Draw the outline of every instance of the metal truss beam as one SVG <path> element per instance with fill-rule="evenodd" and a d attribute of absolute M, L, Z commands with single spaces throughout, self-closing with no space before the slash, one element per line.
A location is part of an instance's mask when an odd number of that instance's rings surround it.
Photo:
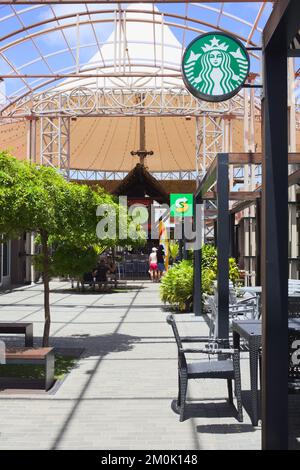
<path fill-rule="evenodd" d="M 69 176 L 71 180 L 84 181 L 93 181 L 116 180 L 120 181 L 124 179 L 128 172 L 116 171 L 87 170 L 83 169 L 70 169 Z M 155 178 L 159 180 L 180 181 L 182 180 L 195 181 L 196 177 L 196 171 L 170 171 L 168 172 L 150 172 Z"/>
<path fill-rule="evenodd" d="M 47 68 L 51 70 L 47 61 L 47 56 L 42 55 L 29 64 L 23 64 L 19 70 L 14 68 L 5 55 L 8 50 L 27 41 L 31 41 L 37 47 L 35 41 L 39 36 L 60 30 L 65 38 L 64 29 L 84 27 L 90 24 L 93 29 L 95 24 L 108 23 L 115 22 L 110 18 L 103 18 L 102 15 L 110 14 L 115 14 L 116 23 L 123 24 L 124 20 L 123 15 L 125 11 L 120 8 L 118 9 L 91 11 L 72 12 L 61 16 L 53 15 L 55 16 L 36 23 L 29 24 L 25 26 L 21 20 L 22 28 L 12 31 L 1 37 L 1 42 L 5 43 L 0 49 L 0 54 L 8 64 L 15 74 L 21 77 L 19 74 L 20 70 L 36 62 L 41 61 L 47 64 Z M 167 13 L 143 11 L 132 9 L 129 11 L 148 14 L 149 18 L 142 21 L 145 23 L 162 24 L 172 27 L 192 31 L 200 34 L 204 32 L 202 25 L 206 29 L 214 28 L 214 24 L 209 23 L 197 18 L 183 16 L 172 13 Z M 53 76 L 41 83 L 41 80 L 32 81 L 30 86 L 25 78 L 19 78 L 25 83 L 25 88 L 18 90 L 17 94 L 21 93 L 19 100 L 32 91 L 39 89 L 54 82 L 59 79 L 60 73 L 67 69 L 53 71 Z M 253 43 L 250 36 L 247 38 L 236 34 L 240 40 L 245 41 L 253 46 L 249 53 L 258 60 L 260 58 L 252 51 L 257 50 L 257 45 Z M 76 62 L 73 72 L 77 72 L 82 71 L 78 61 L 80 48 L 79 43 L 76 52 Z M 132 63 L 127 61 L 128 56 L 120 57 L 119 68 L 121 63 L 132 69 Z M 73 50 L 67 42 L 68 49 L 74 58 Z M 136 22 L 136 19 L 127 18 L 125 22 Z M 227 13 L 223 12 L 222 14 L 231 18 L 237 18 Z M 226 33 L 228 31 L 219 26 L 217 28 Z M 11 42 L 7 42 L 7 38 L 16 38 Z M 243 23 L 249 25 L 246 20 L 238 19 Z M 167 17 L 172 21 L 166 21 L 162 19 Z M 101 18 L 93 17 L 98 14 L 101 14 Z M 55 54 L 59 54 L 65 51 L 59 50 Z M 189 26 L 189 22 L 198 26 Z M 102 56 L 102 62 L 101 67 L 105 65 Z M 96 44 L 99 48 L 99 43 L 96 38 Z M 73 20 L 70 22 L 64 22 L 68 19 Z M 180 72 L 180 67 L 177 67 L 177 72 Z M 45 26 L 51 24 L 50 28 Z M 153 19 L 154 14 L 157 19 Z M 180 24 L 181 20 L 185 24 Z M 39 30 L 34 30 L 37 28 L 42 28 Z M 44 75 L 45 80 L 48 75 Z M 35 86 L 38 81 L 39 85 Z M 31 32 L 32 28 L 35 32 Z M 15 99 L 15 95 L 11 98 Z"/>
<path fill-rule="evenodd" d="M 82 0 L 2 0 L 1 3 L 4 4 L 39 4 L 82 4 Z M 140 0 L 140 3 L 149 3 L 153 4 L 160 3 L 158 4 L 177 3 L 195 3 L 191 0 L 159 0 L 161 1 L 153 0 Z M 257 3 L 257 0 L 222 0 L 222 3 Z M 119 4 L 124 2 L 119 0 L 100 0 L 96 3 L 103 4 Z M 215 0 L 201 0 L 201 3 L 215 3 Z M 132 4 L 137 3 L 136 0 L 127 0 L 126 3 Z M 95 3 L 95 0 L 85 0 L 84 3 Z M 272 2 L 276 0 L 268 0 Z"/>
<path fill-rule="evenodd" d="M 47 166 L 51 166 L 60 170 L 66 178 L 69 178 L 70 164 L 70 117 L 60 117 L 55 119 L 47 117 L 42 117 L 40 120 L 40 164 Z"/>
<path fill-rule="evenodd" d="M 200 121 L 196 116 L 196 168 L 199 176 L 199 180 L 203 179 L 208 167 L 211 165 L 217 154 L 222 152 L 224 148 L 224 121 L 221 116 L 211 115 L 204 112 Z"/>
<path fill-rule="evenodd" d="M 220 138 L 222 133 L 222 127 L 217 120 L 221 115 L 234 115 L 241 119 L 243 112 L 238 98 L 227 102 L 219 103 L 207 103 L 196 99 L 183 88 L 147 88 L 143 89 L 119 88 L 100 88 L 94 90 L 88 87 L 79 86 L 65 92 L 56 90 L 35 95 L 30 95 L 13 106 L 8 107 L 3 113 L 2 117 L 13 117 L 17 118 L 30 116 L 41 117 L 77 116 L 81 117 L 114 116 L 198 116 L 209 113 L 205 126 L 202 131 L 202 139 L 205 133 L 208 139 L 208 146 L 206 150 L 208 157 L 208 164 L 211 160 L 208 155 L 214 154 L 218 146 L 217 142 Z M 136 99 L 143 95 L 143 100 Z"/>

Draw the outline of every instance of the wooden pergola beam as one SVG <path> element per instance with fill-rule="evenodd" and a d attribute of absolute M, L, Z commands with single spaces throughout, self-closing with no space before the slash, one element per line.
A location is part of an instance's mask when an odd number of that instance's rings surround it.
<path fill-rule="evenodd" d="M 238 164 L 242 165 L 251 164 L 261 164 L 262 162 L 262 154 L 260 153 L 255 153 L 249 152 L 247 153 L 229 153 L 229 164 Z M 289 153 L 288 162 L 290 164 L 300 164 L 300 153 Z"/>
<path fill-rule="evenodd" d="M 210 166 L 207 171 L 197 190 L 196 189 L 195 198 L 199 197 L 203 198 L 204 196 L 215 183 L 216 182 L 217 174 L 217 158 L 215 158 Z"/>
<path fill-rule="evenodd" d="M 250 197 L 247 201 L 246 197 L 244 201 L 239 204 L 237 204 L 230 209 L 230 214 L 233 214 L 238 213 L 248 208 L 255 203 L 257 197 Z M 288 186 L 292 186 L 295 184 L 300 183 L 300 169 L 299 169 L 294 172 L 288 176 Z M 260 194 L 259 198 L 260 196 L 261 198 L 261 187 L 259 187 L 253 192 L 249 194 L 255 195 L 253 194 L 257 193 Z M 244 193 L 245 194 L 247 192 L 241 192 L 242 194 Z M 231 192 L 230 195 L 232 194 Z"/>
<path fill-rule="evenodd" d="M 236 214 L 248 208 L 254 204 L 255 204 L 256 200 L 252 200 L 250 201 L 243 201 L 238 204 L 237 204 L 234 206 L 232 208 L 229 212 L 231 215 Z"/>
<path fill-rule="evenodd" d="M 291 186 L 300 182 L 300 169 L 297 170 L 288 176 L 288 186 Z"/>
<path fill-rule="evenodd" d="M 242 165 L 251 164 L 261 164 L 262 160 L 262 155 L 261 153 L 257 153 L 247 152 L 249 153 L 243 152 L 245 153 L 229 153 L 229 164 L 238 164 Z M 300 158 L 300 153 L 299 155 L 299 160 Z"/>
<path fill-rule="evenodd" d="M 216 199 L 212 193 L 207 194 L 212 187 L 216 183 L 217 175 L 216 169 L 217 167 L 217 156 L 211 164 L 207 171 L 196 192 L 196 197 L 200 196 L 203 199 Z M 245 153 L 239 152 L 241 153 L 228 153 L 228 163 L 236 165 L 259 164 L 263 163 L 262 162 L 262 153 L 243 152 Z M 288 157 L 288 161 L 289 165 L 300 164 L 300 153 L 298 152 L 296 153 L 289 153 Z M 244 199 L 238 197 L 235 192 L 230 192 L 230 200 L 237 200 Z M 244 192 L 245 198 L 246 200 L 246 192 Z M 240 194 L 244 194 L 241 190 Z M 295 184 L 294 182 L 289 185 Z"/>
<path fill-rule="evenodd" d="M 233 191 L 229 193 L 229 200 L 238 201 L 254 201 L 259 198 L 261 198 L 261 193 L 258 191 Z M 217 199 L 217 192 L 215 191 L 210 191 L 205 194 L 202 199 L 205 200 L 212 200 Z"/>
<path fill-rule="evenodd" d="M 276 2 L 276 8 L 274 8 L 270 16 L 263 32 L 263 43 L 266 48 L 273 37 L 277 29 L 282 26 L 284 16 L 285 16 L 291 0 L 280 0 L 280 2 Z"/>

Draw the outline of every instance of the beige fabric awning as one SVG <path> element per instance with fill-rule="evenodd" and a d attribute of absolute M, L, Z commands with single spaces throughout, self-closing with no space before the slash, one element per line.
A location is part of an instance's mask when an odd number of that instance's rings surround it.
<path fill-rule="evenodd" d="M 79 118 L 75 121 L 71 121 L 71 155 L 70 164 L 71 168 L 107 171 L 130 171 L 138 161 L 138 157 L 132 157 L 129 152 L 139 150 L 139 117 L 99 117 L 97 118 Z M 146 148 L 153 151 L 154 155 L 147 158 L 146 164 L 150 171 L 176 171 L 195 170 L 195 118 L 187 119 L 183 117 L 146 117 Z M 20 159 L 26 159 L 27 147 L 26 141 L 27 135 L 26 121 L 12 123 L 0 125 L 0 149 L 7 149 L 15 156 Z M 244 152 L 244 138 L 243 121 L 235 119 L 232 123 L 233 147 L 230 151 L 237 152 Z M 255 139 L 257 143 L 257 151 L 261 151 L 260 122 L 256 122 Z M 39 161 L 39 126 L 37 126 L 37 161 Z M 212 138 L 208 136 L 207 141 Z"/>

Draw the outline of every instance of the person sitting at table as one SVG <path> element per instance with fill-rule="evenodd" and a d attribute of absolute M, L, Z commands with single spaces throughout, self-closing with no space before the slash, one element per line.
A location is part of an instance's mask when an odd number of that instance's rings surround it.
<path fill-rule="evenodd" d="M 107 279 L 108 267 L 106 264 L 104 259 L 102 257 L 93 273 L 95 281 L 95 285 L 97 283 L 99 287 L 99 289 L 104 285 L 107 283 Z"/>
<path fill-rule="evenodd" d="M 113 274 L 115 274 L 117 269 L 116 265 L 111 256 L 109 256 L 108 255 L 106 264 L 108 269 L 108 273 Z"/>
<path fill-rule="evenodd" d="M 114 279 L 115 284 L 116 286 L 117 280 L 117 266 L 112 257 L 108 255 L 107 260 L 107 264 L 106 264 L 108 269 L 107 274 L 110 279 Z"/>

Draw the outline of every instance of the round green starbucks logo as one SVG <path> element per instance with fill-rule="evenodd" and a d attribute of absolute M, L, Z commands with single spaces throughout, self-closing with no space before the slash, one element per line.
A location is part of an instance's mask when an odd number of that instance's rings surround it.
<path fill-rule="evenodd" d="M 189 44 L 185 51 L 182 62 L 182 67 L 183 79 L 187 88 L 192 94 L 201 99 L 208 101 L 224 101 L 234 96 L 241 89 L 244 84 L 249 72 L 249 57 L 245 48 L 241 42 L 230 35 L 218 32 L 212 32 L 199 36 Z"/>

